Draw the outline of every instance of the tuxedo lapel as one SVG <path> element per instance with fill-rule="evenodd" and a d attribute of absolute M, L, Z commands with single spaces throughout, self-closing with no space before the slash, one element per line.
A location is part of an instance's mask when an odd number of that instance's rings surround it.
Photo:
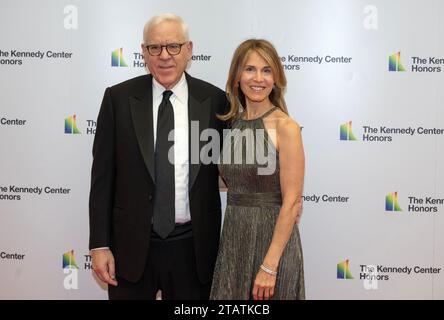
<path fill-rule="evenodd" d="M 201 141 L 200 137 L 202 131 L 208 128 L 209 124 L 211 108 L 211 99 L 203 91 L 194 80 L 192 77 L 186 74 L 189 93 L 188 103 L 189 125 L 189 163 L 190 161 L 189 170 L 189 190 L 191 190 L 200 169 L 200 152 L 205 142 Z"/>
<path fill-rule="evenodd" d="M 153 101 L 152 94 L 152 77 L 148 76 L 150 81 L 144 82 L 144 88 L 139 88 L 141 89 L 139 94 L 129 97 L 129 101 L 133 124 L 141 153 L 146 166 L 153 181 L 154 181 L 154 144 L 153 121 L 153 109 L 152 105 Z"/>
<path fill-rule="evenodd" d="M 200 151 L 206 142 L 200 140 L 201 132 L 208 128 L 209 124 L 211 109 L 211 99 L 191 76 L 186 74 L 187 83 L 189 92 L 188 97 L 189 144 L 189 190 L 191 190 L 200 169 Z M 141 153 L 146 166 L 153 181 L 155 181 L 154 164 L 154 144 L 153 121 L 153 114 L 152 105 L 153 101 L 152 92 L 152 77 L 148 76 L 149 81 L 144 82 L 144 87 L 139 89 L 140 93 L 129 97 L 132 120 Z"/>

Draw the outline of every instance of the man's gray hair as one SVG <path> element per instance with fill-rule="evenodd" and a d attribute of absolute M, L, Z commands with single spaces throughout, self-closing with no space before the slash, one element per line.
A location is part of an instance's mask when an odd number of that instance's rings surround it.
<path fill-rule="evenodd" d="M 147 44 L 149 39 L 148 38 L 149 31 L 154 27 L 161 23 L 165 21 L 175 21 L 179 23 L 181 27 L 182 31 L 182 34 L 184 38 L 184 41 L 189 41 L 188 27 L 187 25 L 181 17 L 175 14 L 171 13 L 164 13 L 152 17 L 146 23 L 143 30 L 143 40 L 144 44 Z"/>

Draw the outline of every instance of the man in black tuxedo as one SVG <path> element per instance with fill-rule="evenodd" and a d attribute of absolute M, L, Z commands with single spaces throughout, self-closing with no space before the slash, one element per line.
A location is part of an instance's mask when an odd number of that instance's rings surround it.
<path fill-rule="evenodd" d="M 134 78 L 106 89 L 98 117 L 94 143 L 90 201 L 90 245 L 93 269 L 99 278 L 108 284 L 109 299 L 154 299 L 159 289 L 162 293 L 162 299 L 208 299 L 219 242 L 221 222 L 221 206 L 218 185 L 218 169 L 215 163 L 202 163 L 199 154 L 204 142 L 196 141 L 197 135 L 191 135 L 192 127 L 198 124 L 199 133 L 208 128 L 217 130 L 221 138 L 224 125 L 215 115 L 225 113 L 228 103 L 224 92 L 211 84 L 192 77 L 184 71 L 191 58 L 193 45 L 188 36 L 187 27 L 181 18 L 172 14 L 163 14 L 149 19 L 144 29 L 142 49 L 150 74 Z"/>

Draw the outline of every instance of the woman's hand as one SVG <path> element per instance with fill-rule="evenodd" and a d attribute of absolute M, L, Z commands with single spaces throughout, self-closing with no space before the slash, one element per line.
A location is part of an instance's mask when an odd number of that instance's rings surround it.
<path fill-rule="evenodd" d="M 252 293 L 254 300 L 268 300 L 272 298 L 274 294 L 274 292 L 276 281 L 276 275 L 272 275 L 265 272 L 264 270 L 260 269 L 257 274 L 255 279 L 253 288 Z"/>

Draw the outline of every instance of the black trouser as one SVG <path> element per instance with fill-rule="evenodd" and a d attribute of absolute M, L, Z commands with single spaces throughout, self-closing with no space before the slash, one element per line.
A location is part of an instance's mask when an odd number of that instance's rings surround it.
<path fill-rule="evenodd" d="M 184 239 L 172 240 L 162 240 L 152 239 L 150 245 L 146 266 L 142 278 L 136 283 L 129 282 L 117 276 L 118 286 L 116 287 L 108 285 L 109 300 L 122 299 L 155 299 L 157 291 L 161 290 L 163 300 L 186 300 L 190 299 L 197 300 L 208 300 L 212 283 L 203 284 L 199 281 L 196 269 L 196 264 L 193 237 L 184 238 Z"/>

